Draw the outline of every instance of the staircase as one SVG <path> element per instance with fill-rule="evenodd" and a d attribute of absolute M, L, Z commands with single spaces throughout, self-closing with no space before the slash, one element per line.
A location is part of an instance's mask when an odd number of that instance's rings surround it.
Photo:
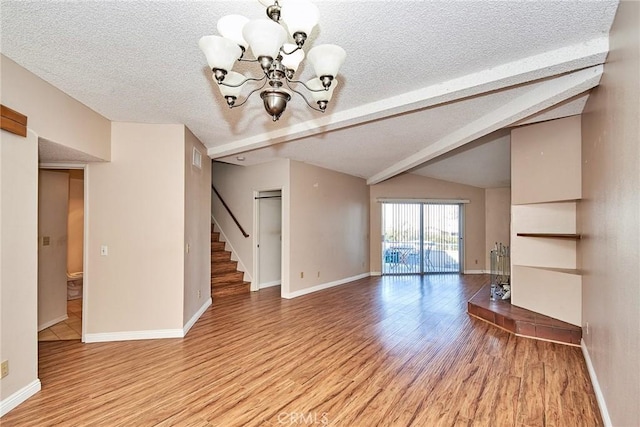
<path fill-rule="evenodd" d="M 231 261 L 231 252 L 225 250 L 225 242 L 219 241 L 220 233 L 212 230 L 211 235 L 211 291 L 213 298 L 231 295 L 246 294 L 250 293 L 250 283 L 243 280 L 244 273 L 237 270 L 237 261 Z"/>

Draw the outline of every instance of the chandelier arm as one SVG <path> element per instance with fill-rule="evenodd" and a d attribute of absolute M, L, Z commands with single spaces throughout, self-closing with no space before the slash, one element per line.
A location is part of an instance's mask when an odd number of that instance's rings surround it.
<path fill-rule="evenodd" d="M 231 109 L 243 106 L 248 100 L 252 94 L 259 90 L 261 90 L 266 85 L 267 81 L 266 78 L 264 82 L 260 87 L 259 87 L 253 90 L 247 95 L 245 99 L 242 103 L 231 106 L 230 107 Z M 255 80 L 259 81 L 263 79 L 255 79 Z"/>
<path fill-rule="evenodd" d="M 288 79 L 290 78 L 286 78 L 287 84 L 293 91 L 293 88 L 288 84 L 291 83 L 300 84 L 304 86 L 305 88 L 311 92 L 323 92 L 329 89 L 317 89 L 319 90 L 312 89 L 305 83 L 303 81 Z"/>
<path fill-rule="evenodd" d="M 299 46 L 298 46 L 293 50 L 290 52 L 286 52 L 284 48 L 284 46 L 283 45 L 280 49 L 280 53 L 281 52 L 286 55 L 290 55 L 296 52 L 297 51 L 303 49 Z"/>
<path fill-rule="evenodd" d="M 248 59 L 241 57 L 237 59 L 237 61 L 242 62 L 258 62 L 258 59 Z"/>
<path fill-rule="evenodd" d="M 240 83 L 236 85 L 231 85 L 223 81 L 218 84 L 221 85 L 229 87 L 239 87 L 249 81 L 261 81 L 265 79 L 266 79 L 266 75 L 261 78 L 247 78 L 243 81 Z"/>
<path fill-rule="evenodd" d="M 289 89 L 303 98 L 303 99 L 310 108 L 314 110 L 319 112 L 324 113 L 325 111 L 319 108 L 313 106 L 301 92 L 293 88 L 289 83 L 289 79 L 286 79 L 287 85 Z M 292 81 L 290 82 L 296 83 L 296 81 Z M 306 85 L 302 84 L 306 87 Z"/>

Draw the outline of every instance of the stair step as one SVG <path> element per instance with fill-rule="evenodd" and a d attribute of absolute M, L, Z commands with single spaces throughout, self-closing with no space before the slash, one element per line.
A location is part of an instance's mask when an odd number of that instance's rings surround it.
<path fill-rule="evenodd" d="M 227 251 L 215 251 L 217 252 L 212 252 L 211 256 L 211 260 L 212 262 L 216 262 L 229 261 L 231 257 L 231 253 Z"/>
<path fill-rule="evenodd" d="M 218 243 L 220 234 L 221 233 L 212 231 L 211 234 L 211 241 L 214 242 L 214 241 Z"/>
<path fill-rule="evenodd" d="M 211 280 L 212 285 L 224 283 L 230 283 L 241 282 L 243 281 L 244 273 L 239 271 L 233 271 L 213 276 Z"/>
<path fill-rule="evenodd" d="M 217 286 L 212 288 L 212 297 L 214 298 L 235 295 L 244 294 L 248 294 L 250 291 L 250 282 L 239 282 L 239 283 L 222 286 Z"/>
<path fill-rule="evenodd" d="M 224 251 L 225 249 L 225 242 L 211 242 L 211 248 L 212 252 Z"/>
<path fill-rule="evenodd" d="M 235 271 L 237 271 L 237 261 L 232 261 L 217 261 L 212 263 L 211 271 L 212 275 L 217 274 L 225 273 Z"/>

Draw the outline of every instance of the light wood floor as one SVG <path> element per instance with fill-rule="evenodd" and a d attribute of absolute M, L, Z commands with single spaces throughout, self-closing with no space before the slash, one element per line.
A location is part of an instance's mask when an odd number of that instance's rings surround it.
<path fill-rule="evenodd" d="M 68 319 L 67 319 L 52 326 L 44 329 L 38 333 L 38 341 L 48 341 L 71 340 L 81 340 L 82 334 L 82 299 L 67 300 L 67 311 Z"/>
<path fill-rule="evenodd" d="M 271 288 L 246 296 L 231 296 L 215 301 L 184 339 L 85 344 L 69 341 L 39 343 L 42 391 L 4 417 L 2 426 L 242 426 L 316 425 L 365 426 L 602 426 L 580 348 L 516 337 L 465 314 L 466 301 L 488 280 L 487 276 L 434 275 L 428 276 L 370 278 L 291 300 L 279 299 L 279 288 Z"/>

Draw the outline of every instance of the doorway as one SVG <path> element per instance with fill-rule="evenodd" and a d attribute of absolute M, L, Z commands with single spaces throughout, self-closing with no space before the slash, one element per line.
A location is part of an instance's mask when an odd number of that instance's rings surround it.
<path fill-rule="evenodd" d="M 282 190 L 276 190 L 260 191 L 254 192 L 254 279 L 252 283 L 252 291 L 256 291 L 264 288 L 281 285 L 282 275 Z"/>
<path fill-rule="evenodd" d="M 42 168 L 39 171 L 38 235 L 39 239 L 38 252 L 38 341 L 82 340 L 82 316 L 84 281 L 83 277 L 84 253 L 85 182 L 83 169 Z"/>
<path fill-rule="evenodd" d="M 460 273 L 463 266 L 461 262 L 463 249 L 462 241 L 463 205 L 459 203 L 399 202 L 383 202 L 382 207 L 382 274 L 417 274 L 440 273 Z"/>

